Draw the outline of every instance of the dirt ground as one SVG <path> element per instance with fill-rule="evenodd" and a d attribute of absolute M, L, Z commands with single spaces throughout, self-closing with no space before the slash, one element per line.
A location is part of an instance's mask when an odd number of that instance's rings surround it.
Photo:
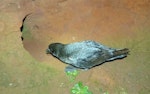
<path fill-rule="evenodd" d="M 117 48 L 130 48 L 130 55 L 124 59 L 106 63 L 86 71 L 80 71 L 80 73 L 77 77 L 76 81 L 82 81 L 84 85 L 88 86 L 90 91 L 94 94 L 105 94 L 106 90 L 110 94 L 150 94 L 150 38 L 150 0 L 1 0 L 0 7 L 0 94 L 71 94 L 70 90 L 73 85 L 74 84 L 70 83 L 64 71 L 66 65 L 50 55 L 45 54 L 45 51 L 50 43 L 56 42 L 67 43 L 86 40 L 94 40 L 110 47 Z"/>

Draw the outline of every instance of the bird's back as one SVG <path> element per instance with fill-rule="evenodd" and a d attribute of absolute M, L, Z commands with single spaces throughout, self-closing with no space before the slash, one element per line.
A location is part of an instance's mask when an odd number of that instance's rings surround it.
<path fill-rule="evenodd" d="M 79 42 L 68 44 L 66 45 L 64 49 L 63 49 L 66 53 L 67 58 L 65 57 L 66 58 L 62 58 L 62 62 L 63 61 L 67 63 L 69 63 L 77 67 L 84 68 L 89 68 L 94 66 L 105 61 L 105 56 L 102 56 L 107 53 L 104 53 L 104 50 L 107 49 L 110 49 L 100 44 L 93 41 L 82 41 L 84 42 Z"/>

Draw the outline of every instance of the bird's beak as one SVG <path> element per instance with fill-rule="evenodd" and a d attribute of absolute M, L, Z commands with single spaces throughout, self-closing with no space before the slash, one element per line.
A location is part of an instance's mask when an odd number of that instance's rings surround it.
<path fill-rule="evenodd" d="M 46 54 L 50 54 L 50 49 L 46 49 Z"/>

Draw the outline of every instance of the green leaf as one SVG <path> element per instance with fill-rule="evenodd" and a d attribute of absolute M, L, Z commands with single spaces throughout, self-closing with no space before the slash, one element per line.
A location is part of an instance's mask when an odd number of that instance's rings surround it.
<path fill-rule="evenodd" d="M 76 70 L 72 71 L 67 71 L 66 74 L 68 77 L 70 81 L 74 81 L 78 74 L 78 71 Z"/>
<path fill-rule="evenodd" d="M 88 86 L 84 86 L 82 82 L 78 82 L 78 83 L 74 85 L 74 86 L 71 90 L 72 94 L 93 94 L 88 90 Z"/>

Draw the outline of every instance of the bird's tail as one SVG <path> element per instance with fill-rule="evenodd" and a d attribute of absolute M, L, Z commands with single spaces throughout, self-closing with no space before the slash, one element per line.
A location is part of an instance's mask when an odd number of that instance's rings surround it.
<path fill-rule="evenodd" d="M 113 55 L 106 61 L 116 60 L 114 59 L 120 59 L 126 57 L 129 53 L 129 49 L 127 48 L 122 49 L 113 51 Z"/>
<path fill-rule="evenodd" d="M 113 57 L 119 56 L 124 55 L 122 56 L 127 56 L 129 53 L 129 49 L 127 48 L 126 48 L 119 50 L 115 50 L 113 53 Z"/>

